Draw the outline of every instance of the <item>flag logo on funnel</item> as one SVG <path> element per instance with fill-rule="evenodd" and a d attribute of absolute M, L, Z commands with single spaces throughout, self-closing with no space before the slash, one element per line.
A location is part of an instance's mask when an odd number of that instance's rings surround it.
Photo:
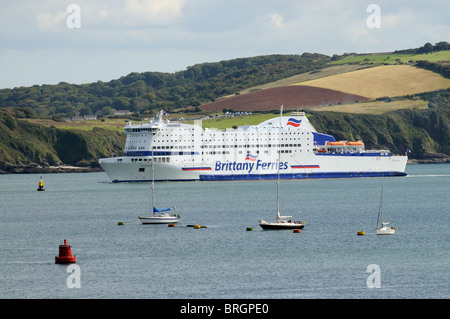
<path fill-rule="evenodd" d="M 287 121 L 287 125 L 290 125 L 295 127 L 299 127 L 301 123 L 301 120 L 297 120 L 293 118 L 289 118 L 288 123 Z"/>

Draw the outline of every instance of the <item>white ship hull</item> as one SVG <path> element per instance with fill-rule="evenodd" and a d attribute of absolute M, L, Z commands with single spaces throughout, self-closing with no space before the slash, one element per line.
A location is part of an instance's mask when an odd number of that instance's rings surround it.
<path fill-rule="evenodd" d="M 203 130 L 201 126 L 166 122 L 161 120 L 147 124 L 130 125 L 125 128 L 127 139 L 124 156 L 100 159 L 99 163 L 113 182 L 129 182 L 152 181 L 152 161 L 154 161 L 154 173 L 155 181 L 177 181 L 246 180 L 275 179 L 278 165 L 280 166 L 280 179 L 336 178 L 391 176 L 405 176 L 407 156 L 393 155 L 387 150 L 378 150 L 370 151 L 364 150 L 362 142 L 343 144 L 335 141 L 333 137 L 325 134 L 317 133 L 302 112 L 302 115 L 276 118 L 262 123 L 257 126 L 223 130 Z M 280 151 L 280 164 L 277 163 Z M 291 123 L 299 123 L 294 127 Z"/>
<path fill-rule="evenodd" d="M 309 158 L 301 164 L 300 160 L 285 161 L 288 167 L 280 172 L 280 179 L 336 178 L 367 177 L 392 176 L 405 176 L 406 156 L 367 157 L 363 156 L 359 157 L 339 156 L 328 157 L 321 155 Z M 263 169 L 261 163 L 256 170 L 257 162 L 250 173 L 249 167 L 244 161 L 235 165 L 227 167 L 218 166 L 223 161 L 217 161 L 212 163 L 195 163 L 191 166 L 180 166 L 168 163 L 155 163 L 155 181 L 231 180 L 243 180 L 276 179 L 276 170 Z M 148 164 L 137 162 L 131 162 L 131 158 L 123 157 L 104 159 L 100 164 L 113 182 L 151 182 L 151 157 L 147 158 Z"/>

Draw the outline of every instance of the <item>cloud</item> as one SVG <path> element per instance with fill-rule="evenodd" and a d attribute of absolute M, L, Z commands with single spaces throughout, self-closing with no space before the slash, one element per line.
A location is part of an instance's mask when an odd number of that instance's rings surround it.
<path fill-rule="evenodd" d="M 137 25 L 170 25 L 178 21 L 182 15 L 182 10 L 186 0 L 125 0 L 124 14 L 126 18 L 125 23 L 136 26 Z"/>
<path fill-rule="evenodd" d="M 171 26 L 179 22 L 183 15 L 183 9 L 187 0 L 101 0 L 97 1 L 79 0 L 74 0 L 74 3 L 79 6 L 81 13 L 81 18 L 84 29 L 117 31 L 118 28 L 145 28 Z M 70 4 L 55 0 L 46 0 L 40 5 L 34 7 L 35 11 L 35 16 L 34 18 L 37 30 L 42 31 L 66 31 L 66 20 L 71 12 L 65 12 Z"/>
<path fill-rule="evenodd" d="M 283 28 L 284 26 L 283 17 L 281 15 L 274 13 L 275 14 L 271 14 L 270 17 L 271 24 L 277 28 Z"/>
<path fill-rule="evenodd" d="M 89 82 L 98 77 L 104 80 L 131 72 L 156 71 L 174 72 L 196 63 L 212 62 L 236 58 L 269 54 L 301 54 L 305 52 L 316 52 L 330 55 L 348 52 L 377 52 L 418 47 L 427 42 L 449 41 L 450 27 L 448 20 L 449 0 L 434 0 L 430 2 L 419 0 L 379 0 L 375 1 L 345 0 L 282 0 L 77 0 L 17 0 L 0 2 L 0 67 L 3 76 L 0 80 L 0 88 L 31 81 L 45 83 L 63 81 L 81 83 L 89 77 Z M 81 29 L 72 29 L 67 26 L 67 6 L 72 3 L 79 5 L 81 12 Z M 366 10 L 370 3 L 377 3 L 381 9 L 381 28 L 368 29 L 366 21 L 370 14 Z M 66 67 L 69 56 L 71 68 Z M 47 71 L 53 66 L 52 72 Z"/>
<path fill-rule="evenodd" d="M 36 20 L 38 29 L 44 31 L 54 31 L 61 30 L 65 25 L 65 21 L 68 14 L 67 12 L 59 11 L 55 13 L 53 13 L 53 14 L 49 12 L 41 13 L 37 13 Z"/>

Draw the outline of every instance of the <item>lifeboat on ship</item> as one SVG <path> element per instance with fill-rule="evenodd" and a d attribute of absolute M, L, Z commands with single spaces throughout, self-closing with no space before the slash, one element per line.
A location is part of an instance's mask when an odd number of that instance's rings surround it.
<path fill-rule="evenodd" d="M 356 141 L 354 142 L 347 142 L 346 145 L 351 146 L 362 146 L 365 144 L 361 141 Z"/>
<path fill-rule="evenodd" d="M 343 141 L 339 141 L 335 142 L 328 142 L 327 145 L 334 146 L 344 146 L 345 144 L 345 142 Z"/>

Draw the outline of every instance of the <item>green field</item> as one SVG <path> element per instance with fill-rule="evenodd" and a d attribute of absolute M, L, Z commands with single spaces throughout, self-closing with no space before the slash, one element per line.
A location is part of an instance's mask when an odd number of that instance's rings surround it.
<path fill-rule="evenodd" d="M 441 51 L 423 54 L 396 54 L 392 53 L 374 54 L 368 54 L 354 55 L 348 56 L 342 59 L 328 63 L 331 65 L 348 64 L 354 63 L 367 64 L 393 64 L 406 63 L 410 63 L 410 61 L 417 61 L 424 60 L 434 62 L 446 60 L 450 60 L 450 50 L 445 51 Z"/>
<path fill-rule="evenodd" d="M 217 119 L 203 120 L 202 125 L 203 128 L 213 128 L 222 129 L 231 128 L 235 126 L 256 125 L 269 119 L 279 116 L 279 114 L 273 114 L 255 114 L 243 116 L 239 116 L 227 118 L 227 117 Z"/>
<path fill-rule="evenodd" d="M 358 114 L 380 114 L 401 109 L 428 109 L 428 102 L 420 99 L 407 99 L 409 100 L 393 101 L 389 102 L 381 101 L 370 101 L 357 103 L 338 105 L 319 107 L 315 107 L 313 111 L 327 111 L 347 113 Z"/>

